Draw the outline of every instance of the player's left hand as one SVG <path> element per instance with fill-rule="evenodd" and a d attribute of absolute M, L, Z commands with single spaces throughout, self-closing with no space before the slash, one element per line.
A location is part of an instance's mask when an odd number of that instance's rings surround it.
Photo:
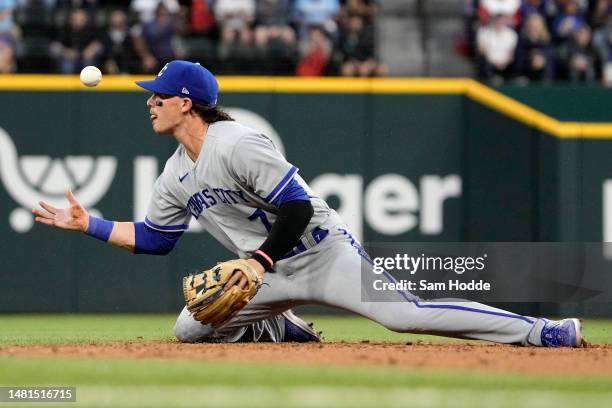
<path fill-rule="evenodd" d="M 235 274 L 226 284 L 224 287 L 224 291 L 229 290 L 232 286 L 237 285 L 240 289 L 244 290 L 247 286 L 248 283 L 246 278 L 242 272 Z M 265 271 L 264 267 L 255 259 L 247 259 L 246 261 L 250 264 L 260 277 L 263 282 L 263 278 Z"/>
<path fill-rule="evenodd" d="M 36 208 L 31 211 L 36 216 L 34 221 L 65 230 L 87 231 L 89 223 L 89 216 L 87 212 L 78 202 L 71 191 L 67 191 L 66 196 L 71 206 L 63 209 L 57 208 L 43 201 L 38 202 L 42 208 Z"/>
<path fill-rule="evenodd" d="M 219 263 L 212 268 L 197 274 L 187 276 L 183 280 L 183 292 L 187 309 L 191 312 L 194 319 L 204 324 L 211 324 L 215 329 L 226 323 L 249 303 L 249 302 L 257 293 L 262 284 L 263 267 L 259 264 L 257 272 L 252 261 L 241 259 L 235 259 Z M 234 283 L 228 290 L 224 288 L 232 279 Z M 240 285 L 243 278 L 247 285 L 242 289 Z"/>

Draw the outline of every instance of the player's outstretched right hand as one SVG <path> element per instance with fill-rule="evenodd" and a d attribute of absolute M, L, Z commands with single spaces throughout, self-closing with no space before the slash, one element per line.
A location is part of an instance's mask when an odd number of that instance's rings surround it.
<path fill-rule="evenodd" d="M 44 224 L 56 227 L 61 229 L 81 231 L 85 232 L 87 230 L 89 222 L 89 216 L 87 212 L 77 201 L 71 191 L 67 190 L 66 196 L 70 204 L 69 208 L 61 209 L 56 208 L 45 202 L 40 201 L 39 204 L 43 209 L 35 208 L 31 210 L 36 216 L 34 221 Z"/>

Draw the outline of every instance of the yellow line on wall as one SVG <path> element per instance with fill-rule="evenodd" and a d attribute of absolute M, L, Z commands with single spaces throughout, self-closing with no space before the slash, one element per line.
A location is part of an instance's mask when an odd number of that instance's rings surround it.
<path fill-rule="evenodd" d="M 612 139 L 612 123 L 566 122 L 559 121 L 522 103 L 471 79 L 412 78 L 408 79 L 378 78 L 339 78 L 251 77 L 242 76 L 228 77 L 218 76 L 221 92 L 239 93 L 267 92 L 284 93 L 363 93 L 386 94 L 464 94 L 475 101 L 520 122 L 560 138 L 601 138 Z M 94 88 L 87 88 L 82 85 L 77 76 L 55 75 L 0 75 L 0 90 L 45 91 L 136 91 L 141 89 L 134 84 L 134 80 L 152 79 L 152 76 L 105 76 L 101 84 Z"/>
<path fill-rule="evenodd" d="M 217 77 L 222 92 L 268 92 L 291 93 L 437 93 L 445 94 L 465 93 L 469 80 L 463 79 L 371 79 L 349 78 L 307 78 L 285 77 L 243 77 L 239 76 L 225 77 Z M 94 88 L 87 88 L 80 83 L 78 76 L 62 75 L 0 75 L 0 90 L 49 91 L 64 91 L 68 90 L 93 91 L 128 91 L 141 90 L 133 81 L 153 79 L 153 76 L 105 76 L 101 84 Z"/>
<path fill-rule="evenodd" d="M 434 93 L 447 94 L 456 94 L 465 93 L 467 83 L 465 79 L 425 79 L 419 78 L 415 79 L 365 78 L 332 78 L 328 77 L 320 78 L 272 77 L 239 77 L 219 77 L 219 84 L 222 92 L 267 92 L 290 93 L 417 93 L 430 94 Z"/>

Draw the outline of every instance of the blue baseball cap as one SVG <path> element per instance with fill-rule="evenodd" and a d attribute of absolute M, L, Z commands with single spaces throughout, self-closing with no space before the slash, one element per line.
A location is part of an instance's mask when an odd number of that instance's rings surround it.
<path fill-rule="evenodd" d="M 194 103 L 212 107 L 216 105 L 218 94 L 218 84 L 212 73 L 198 63 L 194 63 L 182 60 L 175 60 L 168 63 L 163 67 L 154 80 L 134 81 L 137 85 L 151 92 L 185 97 L 191 99 Z"/>

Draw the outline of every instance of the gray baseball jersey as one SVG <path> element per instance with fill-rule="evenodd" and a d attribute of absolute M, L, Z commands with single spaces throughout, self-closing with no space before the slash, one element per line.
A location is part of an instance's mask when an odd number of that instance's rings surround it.
<path fill-rule="evenodd" d="M 298 169 L 287 161 L 267 137 L 234 121 L 221 121 L 210 125 L 198 159 L 194 164 L 181 144 L 167 162 L 163 172 L 157 179 L 145 222 L 151 228 L 163 231 L 177 231 L 186 230 L 193 216 L 208 232 L 228 249 L 241 257 L 245 257 L 258 249 L 265 240 L 279 210 L 272 203 L 292 179 L 296 180 L 309 195 L 315 212 L 305 232 L 305 236 L 314 228 L 324 223 L 331 211 L 325 201 L 315 196 L 298 173 Z"/>
<path fill-rule="evenodd" d="M 218 331 L 198 323 L 185 308 L 176 321 L 175 333 L 182 341 L 235 341 L 245 333 L 247 327 L 253 327 L 254 338 L 269 338 L 282 341 L 284 330 L 280 313 L 298 304 L 317 303 L 349 310 L 371 319 L 394 331 L 438 334 L 511 343 L 538 344 L 542 322 L 474 302 L 427 302 L 405 291 L 390 292 L 385 302 L 369 302 L 361 298 L 361 271 L 367 258 L 361 246 L 337 214 L 321 199 L 315 196 L 290 163 L 279 153 L 268 138 L 233 121 L 211 123 L 196 163 L 189 158 L 183 146 L 179 146 L 156 181 L 153 195 L 145 222 L 149 227 L 162 231 L 181 231 L 186 229 L 192 216 L 221 243 L 241 257 L 246 257 L 260 247 L 276 219 L 277 208 L 273 203 L 293 178 L 301 185 L 311 198 L 314 214 L 301 240 L 302 249 L 276 263 L 274 273 L 265 273 L 263 286 L 247 307 Z"/>

